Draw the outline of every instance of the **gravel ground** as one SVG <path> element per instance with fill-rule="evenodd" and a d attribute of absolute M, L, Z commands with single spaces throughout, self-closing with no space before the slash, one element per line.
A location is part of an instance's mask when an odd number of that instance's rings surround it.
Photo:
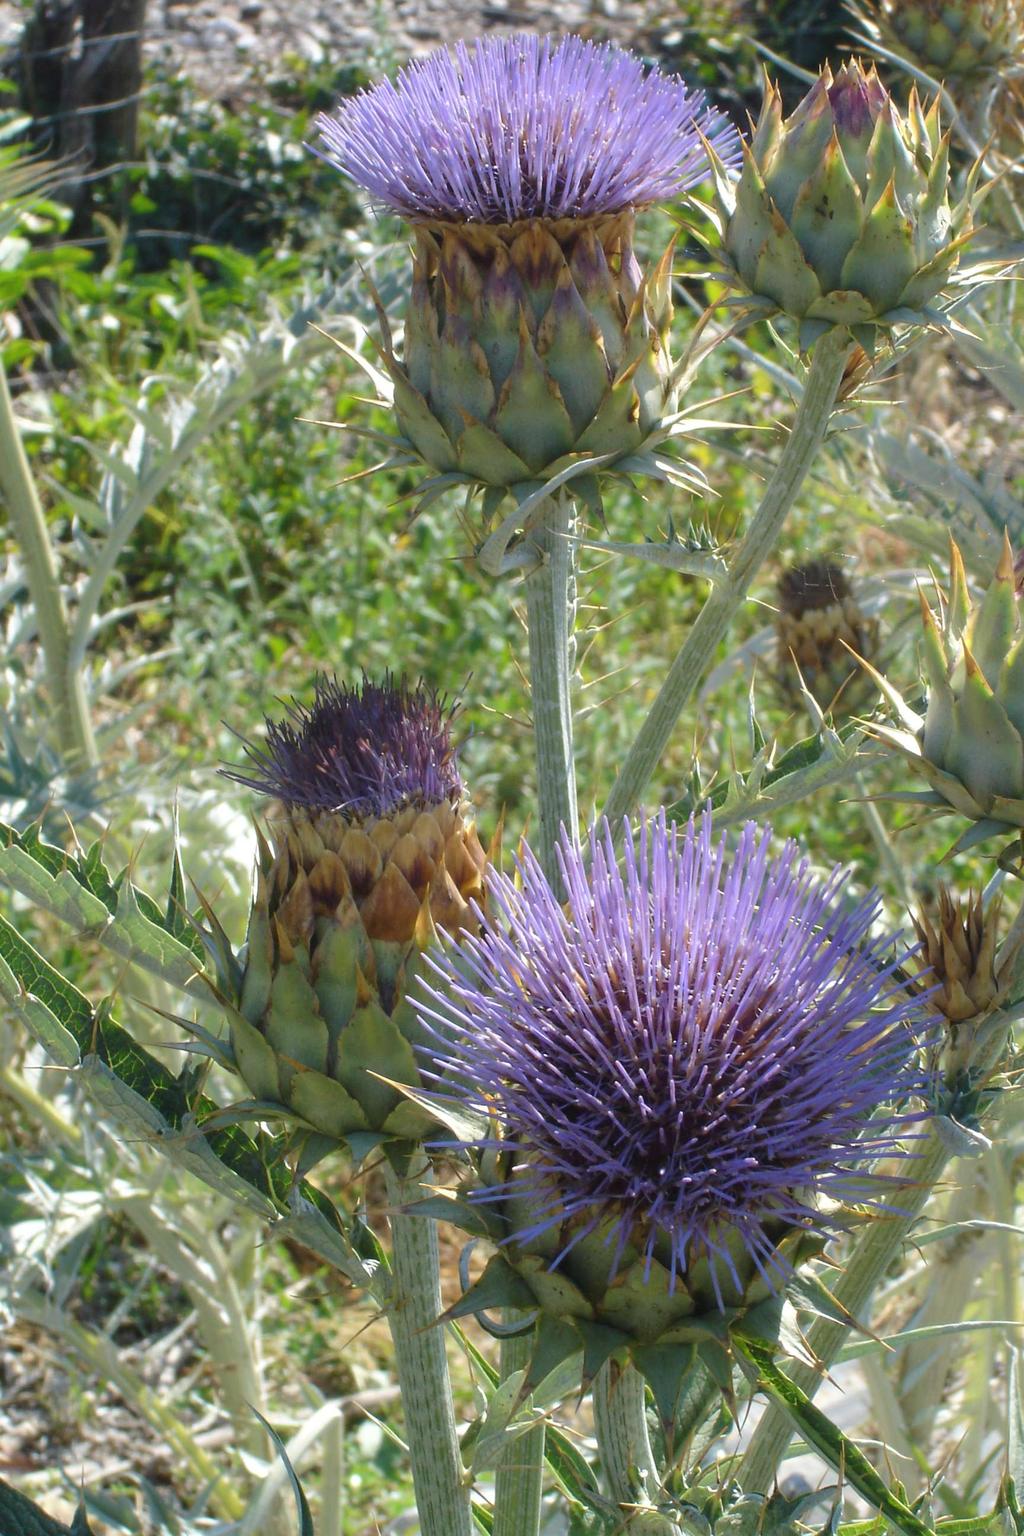
<path fill-rule="evenodd" d="M 392 57 L 399 59 L 429 51 L 443 42 L 474 37 L 486 31 L 578 31 L 591 36 L 610 36 L 627 43 L 642 36 L 655 13 L 664 13 L 666 5 L 655 0 L 565 0 L 556 5 L 537 0 L 150 0 L 147 22 L 147 50 L 151 56 L 164 51 L 203 88 L 218 96 L 232 95 L 254 74 L 279 67 L 282 55 L 293 52 L 318 64 L 333 57 L 343 62 Z M 9 0 L 0 0 L 0 49 L 12 45 L 18 36 L 26 8 Z"/>

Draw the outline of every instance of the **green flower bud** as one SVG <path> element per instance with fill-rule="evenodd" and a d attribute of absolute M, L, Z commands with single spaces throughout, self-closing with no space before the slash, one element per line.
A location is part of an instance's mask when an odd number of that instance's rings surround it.
<path fill-rule="evenodd" d="M 955 87 L 963 83 L 975 85 L 1020 64 L 1024 43 L 1024 7 L 1019 0 L 861 0 L 858 4 L 851 1 L 849 9 L 864 29 L 864 41 L 884 47 L 928 74 Z"/>
<path fill-rule="evenodd" d="M 800 343 L 805 350 L 832 325 L 847 325 L 866 349 L 872 350 L 878 328 L 936 318 L 929 306 L 946 285 L 972 232 L 970 197 L 953 209 L 949 204 L 948 136 L 940 136 L 937 102 L 925 113 L 913 92 L 906 117 L 901 117 L 877 75 L 854 62 L 844 66 L 834 78 L 827 68 L 789 119 L 783 119 L 779 90 L 767 79 L 764 104 L 737 184 L 720 175 L 716 184 L 722 242 L 734 279 L 763 307 L 788 313 L 800 322 Z"/>
<path fill-rule="evenodd" d="M 917 715 L 886 679 L 867 667 L 897 711 L 903 728 L 883 725 L 874 728 L 879 737 L 900 751 L 931 788 L 924 802 L 968 817 L 977 825 L 961 838 L 958 847 L 966 847 L 998 832 L 1024 830 L 1024 642 L 1011 546 L 1006 538 L 994 578 L 979 603 L 970 603 L 960 550 L 952 542 L 949 592 L 936 616 L 921 591 L 922 634 L 921 657 L 927 688 L 925 716 Z"/>

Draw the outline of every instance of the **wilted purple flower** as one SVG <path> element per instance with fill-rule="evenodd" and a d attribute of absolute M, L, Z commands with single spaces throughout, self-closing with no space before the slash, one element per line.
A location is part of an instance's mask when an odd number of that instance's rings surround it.
<path fill-rule="evenodd" d="M 457 44 L 453 57 L 442 49 L 343 103 L 335 112 L 316 119 L 325 157 L 387 207 L 411 219 L 501 224 L 526 219 L 580 219 L 619 212 L 667 198 L 703 180 L 709 165 L 702 138 L 713 144 L 720 159 L 731 165 L 739 159 L 739 137 L 727 118 L 678 80 L 647 69 L 638 58 L 609 44 L 598 45 L 573 36 L 557 41 L 529 34 Z"/>
<path fill-rule="evenodd" d="M 386 816 L 406 804 L 457 803 L 463 791 L 450 731 L 456 708 L 434 690 L 386 675 L 379 685 L 364 678 L 361 686 L 349 688 L 326 676 L 316 678 L 313 706 L 307 708 L 293 699 L 283 720 L 266 719 L 266 746 L 244 743 L 254 770 L 249 774 L 229 770 L 227 776 L 294 809 L 334 811 L 357 817 Z"/>
<path fill-rule="evenodd" d="M 913 1027 L 920 1014 L 895 974 L 903 959 L 889 937 L 869 937 L 880 907 L 873 896 L 845 905 L 842 870 L 816 880 L 792 842 L 773 858 L 769 834 L 747 824 L 733 849 L 713 841 L 710 817 L 679 831 L 661 815 L 626 837 L 621 869 L 607 824 L 599 824 L 582 851 L 563 843 L 559 857 L 568 896 L 564 909 L 528 850 L 520 863 L 521 884 L 495 874 L 489 887 L 491 923 L 434 963 L 445 984 L 420 1009 L 434 1033 L 431 1069 L 501 1124 L 501 1145 L 515 1149 L 514 1189 L 528 1198 L 529 1218 L 514 1237 L 525 1243 L 553 1231 L 560 1237 L 556 1265 L 588 1234 L 600 1228 L 619 1255 L 627 1245 L 670 1269 L 671 1284 L 702 1254 L 738 1280 L 733 1256 L 744 1249 L 762 1274 L 774 1268 L 780 1223 L 827 1231 L 818 1196 L 871 1198 L 870 1161 L 896 1147 L 909 1118 L 895 1106 L 920 1085 Z M 477 1191 L 477 1198 L 502 1201 L 511 1186 Z"/>

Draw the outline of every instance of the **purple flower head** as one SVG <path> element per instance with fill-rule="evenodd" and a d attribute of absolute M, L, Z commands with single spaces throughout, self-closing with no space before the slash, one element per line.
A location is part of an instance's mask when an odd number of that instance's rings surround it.
<path fill-rule="evenodd" d="M 323 675 L 316 678 L 313 704 L 308 709 L 293 699 L 283 720 L 266 719 L 266 746 L 244 743 L 252 772 L 228 771 L 227 776 L 294 809 L 337 812 L 354 817 L 386 816 L 409 804 L 456 803 L 463 791 L 450 731 L 456 708 L 434 690 L 387 675 L 380 685 L 365 679 L 360 687 L 348 688 Z"/>
<path fill-rule="evenodd" d="M 663 814 L 627 837 L 620 867 L 607 823 L 599 823 L 582 852 L 563 842 L 559 855 L 568 897 L 563 909 L 529 850 L 520 861 L 518 884 L 494 872 L 488 881 L 489 923 L 477 937 L 463 939 L 433 964 L 444 982 L 419 1009 L 432 1033 L 430 1070 L 446 1087 L 498 1118 L 502 1145 L 515 1151 L 514 1189 L 530 1199 L 532 1224 L 516 1235 L 525 1242 L 553 1229 L 566 1239 L 555 1264 L 585 1235 L 600 1228 L 621 1253 L 627 1243 L 669 1267 L 673 1282 L 700 1255 L 736 1274 L 724 1241 L 731 1233 L 768 1279 L 780 1222 L 827 1231 L 818 1196 L 871 1198 L 870 1161 L 896 1148 L 911 1116 L 892 1106 L 920 1087 L 914 1026 L 922 1016 L 895 974 L 903 960 L 889 939 L 868 936 L 879 910 L 875 896 L 845 904 L 842 871 L 816 879 L 792 842 L 773 858 L 767 833 L 748 823 L 733 849 L 712 841 L 710 817 L 679 830 Z M 477 1198 L 501 1200 L 512 1185 L 477 1192 Z"/>
<path fill-rule="evenodd" d="M 703 180 L 709 165 L 702 137 L 713 144 L 721 161 L 738 162 L 741 141 L 728 119 L 680 81 L 646 69 L 639 59 L 609 44 L 598 45 L 571 35 L 559 41 L 526 34 L 457 44 L 453 55 L 441 50 L 400 70 L 395 81 L 385 80 L 316 118 L 324 156 L 385 206 L 411 219 L 505 224 L 524 219 L 582 218 L 619 212 L 667 198 Z"/>

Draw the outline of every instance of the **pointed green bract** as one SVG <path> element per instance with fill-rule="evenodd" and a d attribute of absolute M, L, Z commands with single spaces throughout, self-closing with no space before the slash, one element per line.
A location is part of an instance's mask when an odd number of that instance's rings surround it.
<path fill-rule="evenodd" d="M 740 1234 L 724 1229 L 716 1235 L 719 1250 L 713 1255 L 696 1245 L 684 1273 L 672 1265 L 668 1249 L 648 1260 L 636 1247 L 620 1241 L 612 1217 L 581 1234 L 570 1221 L 535 1234 L 536 1204 L 516 1193 L 515 1154 L 505 1152 L 476 1158 L 478 1180 L 504 1192 L 485 1202 L 451 1200 L 444 1212 L 450 1222 L 479 1237 L 483 1215 L 495 1250 L 482 1274 L 445 1314 L 452 1319 L 513 1307 L 536 1320 L 526 1382 L 539 1382 L 560 1364 L 576 1359 L 577 1380 L 586 1388 L 608 1358 L 631 1362 L 649 1378 L 667 1428 L 672 1430 L 676 1407 L 683 1401 L 678 1380 L 674 1394 L 664 1390 L 664 1360 L 702 1356 L 702 1377 L 708 1375 L 705 1353 L 714 1360 L 713 1379 L 728 1387 L 731 1381 L 730 1332 L 766 1300 L 778 1301 L 764 1275 L 772 1270 L 780 1292 L 796 1266 L 822 1251 L 824 1236 L 777 1220 L 771 1235 L 775 1253 L 762 1255 L 762 1269 L 749 1253 Z M 424 1214 L 437 1214 L 435 1201 Z"/>

